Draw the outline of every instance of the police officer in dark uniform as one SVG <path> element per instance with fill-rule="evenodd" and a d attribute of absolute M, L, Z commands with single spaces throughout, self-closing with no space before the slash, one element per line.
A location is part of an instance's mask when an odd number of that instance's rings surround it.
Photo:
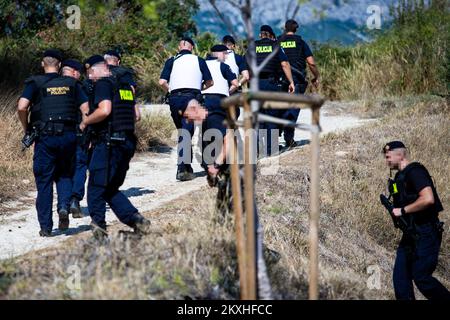
<path fill-rule="evenodd" d="M 87 174 L 88 154 L 88 143 L 85 134 L 79 130 L 79 125 L 82 120 L 82 113 L 78 111 L 77 124 L 77 138 L 76 157 L 72 182 L 72 192 L 70 204 L 70 212 L 74 218 L 82 218 L 83 216 L 79 203 L 84 197 L 85 191 L 85 183 Z M 79 81 L 84 70 L 83 65 L 78 61 L 73 59 L 69 59 L 62 62 L 61 75 L 71 77 Z M 89 98 L 88 92 L 84 84 L 82 86 L 83 90 L 88 97 Z"/>
<path fill-rule="evenodd" d="M 285 34 L 279 37 L 280 44 L 288 58 L 291 66 L 293 78 L 295 85 L 295 93 L 305 94 L 308 83 L 306 79 L 306 64 L 313 74 L 314 78 L 312 80 L 313 86 L 318 87 L 319 72 L 315 63 L 313 55 L 311 50 L 307 43 L 303 40 L 301 36 L 295 34 L 299 26 L 295 20 L 288 20 L 285 24 Z M 285 127 L 283 130 L 287 148 L 289 147 L 295 146 L 294 135 L 296 129 Z M 283 117 L 284 118 L 291 121 L 296 122 L 300 113 L 300 109 L 291 109 L 284 112 Z M 285 86 L 283 87 L 283 91 L 287 91 L 287 86 L 285 78 L 284 79 Z"/>
<path fill-rule="evenodd" d="M 195 178 L 191 165 L 192 159 L 192 152 L 191 141 L 194 130 L 194 125 L 186 120 L 183 115 L 189 102 L 193 99 L 200 99 L 201 94 L 201 90 L 207 89 L 213 85 L 213 81 L 205 60 L 191 53 L 195 44 L 191 38 L 185 37 L 179 42 L 179 53 L 166 61 L 160 77 L 159 84 L 165 91 L 170 93 L 169 100 L 171 115 L 176 127 L 179 131 L 178 148 L 178 166 L 176 178 L 181 181 L 191 180 Z M 188 144 L 191 149 L 190 157 L 186 156 L 184 148 Z M 189 141 L 184 141 L 183 136 L 188 136 Z M 184 130 L 181 133 L 180 129 Z M 183 147 L 181 144 L 183 140 Z"/>
<path fill-rule="evenodd" d="M 438 256 L 442 239 L 443 223 L 439 222 L 438 215 L 443 208 L 432 179 L 426 168 L 418 162 L 410 162 L 407 157 L 405 145 L 399 141 L 393 141 L 386 144 L 383 149 L 387 165 L 392 170 L 397 170 L 394 180 L 390 180 L 389 188 L 394 204 L 393 214 L 397 217 L 403 217 L 409 225 L 408 232 L 404 232 L 398 248 L 394 267 L 393 280 L 396 298 L 404 300 L 414 300 L 413 280 L 419 290 L 427 299 L 450 300 L 450 292 L 432 275 L 438 263 Z"/>
<path fill-rule="evenodd" d="M 225 45 L 216 45 L 211 48 L 211 52 L 206 62 L 214 83 L 212 87 L 202 91 L 204 98 L 204 103 L 208 113 L 206 120 L 202 127 L 203 135 L 203 167 L 214 179 L 217 175 L 220 168 L 225 163 L 224 154 L 225 145 L 222 143 L 226 133 L 226 126 L 225 124 L 226 114 L 225 110 L 221 107 L 221 101 L 239 88 L 239 84 L 236 75 L 229 66 L 225 63 L 229 50 Z M 205 149 L 213 143 L 215 143 L 213 150 Z M 219 144 L 214 140 L 219 138 L 219 132 L 221 141 Z M 205 140 L 205 134 L 208 134 L 208 138 Z M 215 148 L 222 146 L 222 149 Z M 221 154 L 223 156 L 218 159 Z"/>
<path fill-rule="evenodd" d="M 287 57 L 282 48 L 279 48 L 278 54 L 273 57 L 264 67 L 260 74 L 259 85 L 259 89 L 262 91 L 278 91 L 279 72 L 280 66 L 289 83 L 288 88 L 289 93 L 293 93 L 295 89 L 295 85 L 292 76 L 290 64 Z M 272 28 L 266 24 L 260 27 L 260 40 L 255 41 L 256 51 L 257 65 L 260 65 L 275 49 L 278 43 L 272 39 L 274 33 Z M 278 125 L 270 123 L 264 123 L 261 127 L 261 129 L 267 129 L 267 151 L 270 156 L 272 153 L 271 141 L 272 137 L 272 130 L 279 129 Z M 280 110 L 264 110 L 265 113 L 272 116 L 279 117 L 282 115 Z"/>
<path fill-rule="evenodd" d="M 92 112 L 84 118 L 80 126 L 80 130 L 85 130 L 87 126 L 91 127 L 93 137 L 92 142 L 93 146 L 91 158 L 89 164 L 89 178 L 87 196 L 89 214 L 92 219 L 93 232 L 95 237 L 101 239 L 107 236 L 105 216 L 107 202 L 121 222 L 133 228 L 136 233 L 145 233 L 149 231 L 150 221 L 144 218 L 119 189 L 124 182 L 130 161 L 134 155 L 136 147 L 136 138 L 134 134 L 135 124 L 135 101 L 134 94 L 129 84 L 119 82 L 113 77 L 102 56 L 95 55 L 86 60 L 85 65 L 89 78 L 94 82 L 94 107 Z"/>
<path fill-rule="evenodd" d="M 69 226 L 69 203 L 71 194 L 73 169 L 72 165 L 75 159 L 76 143 L 77 108 L 86 113 L 88 109 L 87 98 L 77 80 L 71 77 L 61 76 L 58 73 L 61 64 L 62 56 L 59 51 L 50 49 L 44 52 L 42 63 L 45 74 L 32 77 L 26 80 L 26 86 L 18 103 L 18 115 L 25 132 L 32 131 L 38 135 L 34 147 L 33 168 L 37 189 L 36 207 L 41 230 L 40 235 L 46 237 L 51 236 L 53 226 L 52 215 L 53 191 L 53 182 L 56 183 L 58 199 L 59 229 L 66 230 Z M 30 112 L 30 121 L 27 119 Z"/>
<path fill-rule="evenodd" d="M 121 57 L 120 53 L 116 50 L 109 50 L 104 53 L 104 58 L 114 78 L 115 76 L 117 80 L 121 82 L 128 83 L 132 88 L 134 94 L 136 94 L 137 84 L 135 80 L 135 73 L 133 69 L 125 67 L 121 65 Z M 135 105 L 136 121 L 140 121 L 141 116 L 139 108 L 137 104 Z"/>

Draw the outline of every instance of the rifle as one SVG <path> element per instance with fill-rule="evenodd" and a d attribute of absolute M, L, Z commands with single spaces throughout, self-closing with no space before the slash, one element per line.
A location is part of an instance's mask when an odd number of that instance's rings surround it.
<path fill-rule="evenodd" d="M 380 195 L 380 201 L 382 205 L 386 208 L 390 215 L 394 224 L 395 228 L 399 228 L 402 232 L 410 235 L 414 238 L 418 237 L 417 236 L 414 231 L 414 229 L 412 223 L 408 223 L 404 216 L 396 217 L 393 213 L 394 206 L 391 202 L 385 195 L 381 194 Z"/>

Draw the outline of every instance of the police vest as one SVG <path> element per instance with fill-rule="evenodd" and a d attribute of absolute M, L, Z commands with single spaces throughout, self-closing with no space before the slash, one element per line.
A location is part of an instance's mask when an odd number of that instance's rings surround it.
<path fill-rule="evenodd" d="M 230 50 L 228 51 L 228 55 L 225 61 L 225 65 L 226 63 L 230 67 L 232 71 L 236 76 L 238 78 L 240 73 L 239 72 L 239 66 L 237 65 L 236 58 L 234 51 Z"/>
<path fill-rule="evenodd" d="M 126 83 L 121 83 L 112 77 L 99 80 L 100 81 L 108 81 L 112 84 L 113 90 L 113 96 L 111 113 L 105 120 L 100 123 L 93 125 L 93 130 L 97 132 L 112 131 L 109 133 L 123 131 L 134 132 L 135 126 L 135 99 L 134 94 L 130 85 Z M 94 108 L 95 109 L 99 108 L 97 103 Z"/>
<path fill-rule="evenodd" d="M 134 72 L 132 69 L 121 66 L 119 66 L 109 65 L 109 68 L 113 77 L 117 78 L 116 79 L 119 83 L 122 82 L 127 83 L 126 78 L 124 77 L 128 76 L 129 78 L 127 79 L 133 79 L 134 77 Z M 128 83 L 128 84 L 132 85 L 129 83 Z"/>
<path fill-rule="evenodd" d="M 301 37 L 296 35 L 285 35 L 280 43 L 281 46 L 286 54 L 291 65 L 293 67 L 292 72 L 293 76 L 301 81 L 305 81 L 305 73 L 306 63 L 303 50 L 303 41 Z"/>
<path fill-rule="evenodd" d="M 190 89 L 201 90 L 202 86 L 203 76 L 200 68 L 198 56 L 191 54 L 183 54 L 181 55 L 177 55 L 174 59 L 172 70 L 170 75 L 169 86 L 170 91 L 181 89 Z"/>
<path fill-rule="evenodd" d="M 423 210 L 428 212 L 437 213 L 443 210 L 442 204 L 439 198 L 435 187 L 432 179 L 425 167 L 421 164 L 417 162 L 412 162 L 406 167 L 401 171 L 398 172 L 389 187 L 389 191 L 393 198 L 393 203 L 395 207 L 399 208 L 404 207 L 416 201 L 419 196 L 419 193 L 409 193 L 407 189 L 406 180 L 407 175 L 415 168 L 420 168 L 426 172 L 430 180 L 434 198 L 434 204 L 432 208 Z"/>
<path fill-rule="evenodd" d="M 203 94 L 216 94 L 220 95 L 229 96 L 229 86 L 228 81 L 223 75 L 221 71 L 221 66 L 222 64 L 223 63 L 216 59 L 214 60 L 207 60 L 206 62 L 211 74 L 213 79 L 214 85 L 206 90 L 202 91 Z"/>
<path fill-rule="evenodd" d="M 275 50 L 276 42 L 272 40 L 268 39 L 263 39 L 255 41 L 256 49 L 257 65 L 261 65 L 264 60 Z M 277 56 L 275 56 L 267 63 L 261 72 L 261 78 L 274 77 L 274 78 L 278 76 L 280 72 L 280 62 Z"/>
<path fill-rule="evenodd" d="M 26 84 L 34 82 L 38 90 L 37 100 L 33 102 L 30 111 L 30 121 L 32 126 L 42 126 L 49 122 L 71 122 L 75 123 L 77 120 L 77 111 L 76 90 L 77 80 L 71 77 L 61 76 L 49 79 L 47 76 L 42 75 L 32 77 L 25 82 Z"/>

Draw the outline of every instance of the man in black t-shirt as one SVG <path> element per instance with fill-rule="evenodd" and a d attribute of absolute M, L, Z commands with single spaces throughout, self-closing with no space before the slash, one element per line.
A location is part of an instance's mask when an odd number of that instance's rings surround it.
<path fill-rule="evenodd" d="M 393 214 L 397 217 L 402 217 L 409 223 L 411 232 L 404 232 L 398 248 L 394 268 L 393 279 L 396 298 L 402 300 L 414 300 L 413 280 L 419 290 L 427 299 L 440 300 L 450 300 L 450 293 L 432 274 L 437 266 L 440 247 L 442 239 L 443 224 L 439 222 L 438 214 L 443 208 L 432 179 L 426 168 L 418 162 L 410 162 L 407 157 L 405 145 L 399 141 L 393 141 L 386 144 L 383 149 L 385 156 L 386 163 L 391 170 L 397 170 L 394 180 L 390 180 L 389 188 L 394 204 Z"/>

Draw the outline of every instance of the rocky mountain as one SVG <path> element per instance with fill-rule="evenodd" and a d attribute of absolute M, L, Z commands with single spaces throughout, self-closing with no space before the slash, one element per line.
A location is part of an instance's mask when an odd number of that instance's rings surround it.
<path fill-rule="evenodd" d="M 397 5 L 398 0 L 279 0 L 275 1 L 261 0 L 253 0 L 253 8 L 254 26 L 256 32 L 261 24 L 270 24 L 274 29 L 276 33 L 281 33 L 285 20 L 293 17 L 297 1 L 301 3 L 299 9 L 295 15 L 295 19 L 300 23 L 300 34 L 307 40 L 321 43 L 334 42 L 347 45 L 370 40 L 378 30 L 374 29 L 370 30 L 367 26 L 367 21 L 370 16 L 379 11 L 380 15 L 381 29 L 389 27 L 391 19 L 389 7 Z M 195 19 L 200 31 L 209 31 L 221 36 L 229 32 L 208 0 L 199 0 L 200 10 Z M 226 0 L 215 0 L 216 5 L 222 14 L 234 27 L 235 33 L 243 35 L 244 30 L 240 12 Z"/>

